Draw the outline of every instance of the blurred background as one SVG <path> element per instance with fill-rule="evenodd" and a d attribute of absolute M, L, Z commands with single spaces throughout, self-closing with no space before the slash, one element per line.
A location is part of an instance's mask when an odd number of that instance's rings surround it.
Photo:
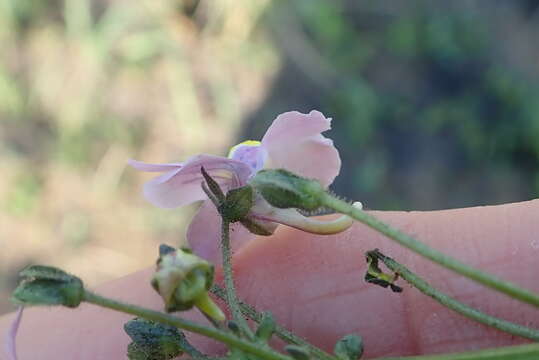
<path fill-rule="evenodd" d="M 422 210 L 490 204 L 531 199 L 539 195 L 539 13 L 537 0 L 477 1 L 454 0 L 450 2 L 409 1 L 303 0 L 288 1 L 176 0 L 64 0 L 0 0 L 0 313 L 12 310 L 8 297 L 20 269 L 33 262 L 59 266 L 80 276 L 92 285 L 154 264 L 158 243 L 179 244 L 194 208 L 167 210 L 154 208 L 141 197 L 141 185 L 152 176 L 125 167 L 128 157 L 151 162 L 178 161 L 198 152 L 225 155 L 230 146 L 245 139 L 259 139 L 277 114 L 290 110 L 309 111 L 316 108 L 335 120 L 329 134 L 342 154 L 343 168 L 333 187 L 337 193 L 362 202 L 370 209 Z"/>

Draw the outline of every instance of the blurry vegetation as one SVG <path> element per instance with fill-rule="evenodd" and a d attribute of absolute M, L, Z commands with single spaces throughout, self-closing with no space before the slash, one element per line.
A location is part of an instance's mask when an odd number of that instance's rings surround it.
<path fill-rule="evenodd" d="M 529 199 L 539 195 L 539 103 L 537 99 L 539 62 L 537 1 L 429 1 L 269 0 L 238 2 L 226 0 L 117 0 L 0 0 L 0 159 L 2 163 L 0 182 L 0 291 L 12 286 L 6 279 L 31 260 L 59 266 L 95 283 L 150 265 L 157 243 L 180 243 L 191 211 L 156 209 L 141 198 L 141 184 L 152 176 L 125 169 L 128 157 L 153 162 L 178 161 L 198 152 L 225 154 L 228 146 L 246 138 L 258 139 L 276 115 L 285 111 L 318 109 L 335 120 L 330 135 L 341 152 L 344 167 L 334 186 L 336 191 L 376 209 L 429 209 L 486 204 Z M 0 311 L 8 309 L 4 296 L 0 296 Z"/>
<path fill-rule="evenodd" d="M 146 1 L 68 0 L 62 1 L 0 0 L 0 158 L 2 165 L 0 184 L 0 312 L 8 310 L 7 292 L 14 274 L 29 262 L 40 262 L 67 268 L 94 284 L 152 265 L 156 246 L 164 242 L 174 245 L 183 241 L 185 228 L 193 209 L 172 211 L 154 208 L 141 195 L 142 183 L 152 177 L 126 168 L 126 159 L 133 158 L 155 162 L 178 161 L 198 152 L 225 154 L 240 126 L 242 118 L 263 100 L 267 84 L 278 69 L 279 59 L 266 37 L 256 26 L 267 5 L 267 0 L 246 6 L 223 0 L 209 2 L 189 1 Z"/>
<path fill-rule="evenodd" d="M 251 123 L 245 132 L 248 137 L 258 138 L 274 113 L 296 108 L 306 111 L 315 108 L 334 118 L 332 137 L 340 150 L 343 160 L 343 169 L 334 186 L 338 191 L 375 209 L 435 209 L 497 203 L 530 199 L 539 195 L 539 83 L 538 72 L 539 48 L 535 39 L 539 31 L 539 16 L 532 1 L 483 2 L 455 1 L 448 3 L 420 1 L 406 2 L 379 1 L 375 2 L 302 0 L 293 2 L 275 2 L 266 17 L 275 41 L 283 56 L 283 67 L 266 102 L 251 118 Z M 264 125 L 255 119 L 268 119 Z"/>

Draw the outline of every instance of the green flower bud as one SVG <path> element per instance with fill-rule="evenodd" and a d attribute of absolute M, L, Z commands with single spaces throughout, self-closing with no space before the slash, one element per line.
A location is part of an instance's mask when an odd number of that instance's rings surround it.
<path fill-rule="evenodd" d="M 172 252 L 168 246 L 160 246 L 160 256 L 157 262 L 157 270 L 152 279 L 151 283 L 153 287 L 161 296 L 165 303 L 165 311 L 170 312 L 188 310 L 195 306 L 212 318 L 217 321 L 222 321 L 225 317 L 221 310 L 211 299 L 208 295 L 208 291 L 213 282 L 214 272 L 214 268 L 210 263 L 199 257 L 191 253 L 190 249 L 179 249 Z"/>
<path fill-rule="evenodd" d="M 363 343 L 362 338 L 358 336 L 353 334 L 349 334 L 340 339 L 336 344 L 334 348 L 334 352 L 336 356 L 340 359 L 345 360 L 355 360 L 361 358 L 363 351 Z"/>
<path fill-rule="evenodd" d="M 271 205 L 278 208 L 296 208 L 309 211 L 313 211 L 323 206 L 321 198 L 325 191 L 322 185 L 316 180 L 301 177 L 283 169 L 275 170 L 260 170 L 249 182 L 262 196 Z"/>
<path fill-rule="evenodd" d="M 35 265 L 25 269 L 19 274 L 22 279 L 20 283 L 13 293 L 13 301 L 26 305 L 61 305 L 74 308 L 78 306 L 83 299 L 84 293 L 83 283 L 80 279 L 57 268 L 39 265 Z"/>

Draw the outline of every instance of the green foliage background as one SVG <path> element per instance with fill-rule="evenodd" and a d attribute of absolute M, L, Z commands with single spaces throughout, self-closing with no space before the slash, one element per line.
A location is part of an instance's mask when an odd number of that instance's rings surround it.
<path fill-rule="evenodd" d="M 27 263 L 40 262 L 65 268 L 94 284 L 153 264 L 156 243 L 181 243 L 191 209 L 169 211 L 154 208 L 140 197 L 141 184 L 151 177 L 125 168 L 128 157 L 152 162 L 177 161 L 199 152 L 226 154 L 228 147 L 246 138 L 259 139 L 275 116 L 283 111 L 318 109 L 334 119 L 330 134 L 342 155 L 343 169 L 333 189 L 374 209 L 432 209 L 489 204 L 530 199 L 539 194 L 539 104 L 537 100 L 539 61 L 537 1 L 470 1 L 432 2 L 424 1 L 264 0 L 248 2 L 191 0 L 64 0 L 0 0 L 0 207 L 0 290 L 6 294 L 13 285 L 16 272 Z M 0 312 L 9 310 L 7 296 L 0 296 Z"/>

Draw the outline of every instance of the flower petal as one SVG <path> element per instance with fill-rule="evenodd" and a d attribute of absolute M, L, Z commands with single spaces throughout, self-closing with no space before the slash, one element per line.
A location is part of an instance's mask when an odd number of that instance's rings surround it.
<path fill-rule="evenodd" d="M 192 220 L 187 230 L 186 235 L 189 245 L 197 255 L 219 266 L 222 262 L 220 246 L 221 240 L 221 219 L 214 205 L 209 200 L 204 202 Z M 253 239 L 256 236 L 252 234 L 239 223 L 233 223 L 230 228 L 230 240 L 232 251 L 235 252 L 246 243 Z"/>
<path fill-rule="evenodd" d="M 138 170 L 148 172 L 160 172 L 169 171 L 175 169 L 180 168 L 184 165 L 181 163 L 171 163 L 157 164 L 147 163 L 139 161 L 133 159 L 129 159 L 128 162 L 129 165 Z"/>
<path fill-rule="evenodd" d="M 146 171 L 164 171 L 159 169 L 168 170 L 165 173 L 151 180 L 144 185 L 144 195 L 150 202 L 159 207 L 168 208 L 173 208 L 189 204 L 207 198 L 201 187 L 203 179 L 201 172 L 202 165 L 210 175 L 221 185 L 224 191 L 244 185 L 252 170 L 245 164 L 235 160 L 222 157 L 201 154 L 190 158 L 186 162 L 178 164 L 146 164 L 138 162 L 130 162 L 130 164 L 136 168 Z"/>
<path fill-rule="evenodd" d="M 295 111 L 281 114 L 274 121 L 263 137 L 261 146 L 265 148 L 269 158 L 266 167 L 275 168 L 284 168 L 303 176 L 319 180 L 325 186 L 329 186 L 340 171 L 341 161 L 337 150 L 330 139 L 325 138 L 321 133 L 330 129 L 331 119 L 325 118 L 323 114 L 317 111 L 312 111 L 308 114 L 303 114 Z"/>
<path fill-rule="evenodd" d="M 12 323 L 6 335 L 5 344 L 5 351 L 8 357 L 8 360 L 17 360 L 16 344 L 16 340 L 19 327 L 21 321 L 24 307 L 20 306 L 18 310 Z"/>
<path fill-rule="evenodd" d="M 234 146 L 230 150 L 228 158 L 240 161 L 250 166 L 254 173 L 255 173 L 262 169 L 266 160 L 267 156 L 266 150 L 260 146 L 262 144 L 258 141 L 248 140 Z"/>

